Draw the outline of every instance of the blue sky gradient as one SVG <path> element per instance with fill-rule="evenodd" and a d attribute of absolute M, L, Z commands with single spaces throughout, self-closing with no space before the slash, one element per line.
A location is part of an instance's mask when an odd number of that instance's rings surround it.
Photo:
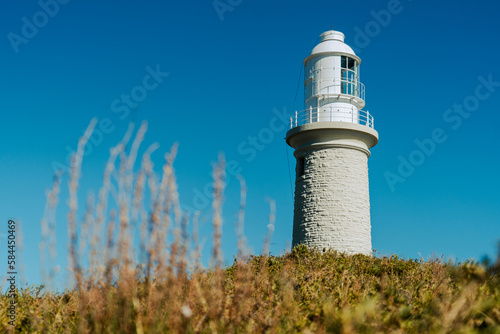
<path fill-rule="evenodd" d="M 266 233 L 269 210 L 268 197 L 276 201 L 276 226 L 270 251 L 276 255 L 288 249 L 291 242 L 293 207 L 287 156 L 293 179 L 295 162 L 290 148 L 284 144 L 287 115 L 303 107 L 301 65 L 323 32 L 332 28 L 346 34 L 345 42 L 354 48 L 361 59 L 361 80 L 366 86 L 366 108 L 373 114 L 380 139 L 369 160 L 373 247 L 382 254 L 397 254 L 410 258 L 441 256 L 459 260 L 495 257 L 500 234 L 500 181 L 499 164 L 500 84 L 499 3 L 482 0 L 471 2 L 417 0 L 325 1 L 200 0 L 190 1 L 93 1 L 63 0 L 21 1 L 7 0 L 1 6 L 0 74 L 2 129 L 0 133 L 0 247 L 6 256 L 6 229 L 9 216 L 22 223 L 23 246 L 21 262 L 24 282 L 41 283 L 39 260 L 40 225 L 45 203 L 45 191 L 51 186 L 54 166 L 67 164 L 67 156 L 93 117 L 99 118 L 101 128 L 84 159 L 80 193 L 82 203 L 89 192 L 97 192 L 110 148 L 121 140 L 130 122 L 150 122 L 143 149 L 157 141 L 161 147 L 153 157 L 158 171 L 171 144 L 179 142 L 179 151 L 175 164 L 182 205 L 202 210 L 201 236 L 206 239 L 204 253 L 210 253 L 210 206 L 198 195 L 211 180 L 211 164 L 222 151 L 229 163 L 244 176 L 248 189 L 245 233 L 250 247 L 258 254 Z M 234 226 L 239 204 L 239 182 L 229 174 L 224 206 L 223 250 L 227 264 L 237 250 Z M 65 226 L 67 186 L 63 183 L 57 219 L 57 262 L 60 266 L 59 283 L 65 280 L 67 233 Z M 141 101 L 126 100 L 126 95 L 134 95 Z"/>

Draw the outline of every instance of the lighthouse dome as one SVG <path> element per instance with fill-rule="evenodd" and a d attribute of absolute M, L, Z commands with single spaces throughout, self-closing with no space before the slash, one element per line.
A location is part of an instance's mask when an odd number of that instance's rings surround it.
<path fill-rule="evenodd" d="M 355 53 L 350 46 L 344 43 L 344 33 L 337 31 L 332 30 L 324 32 L 320 36 L 320 43 L 314 47 L 310 54 L 304 61 L 306 63 L 312 58 L 322 55 L 330 54 L 331 55 L 336 54 L 347 55 L 352 57 L 356 59 L 359 65 L 361 61 L 359 57 L 357 57 Z"/>

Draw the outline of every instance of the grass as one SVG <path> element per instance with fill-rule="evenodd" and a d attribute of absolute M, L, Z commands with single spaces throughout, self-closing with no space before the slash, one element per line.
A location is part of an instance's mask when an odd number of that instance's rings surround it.
<path fill-rule="evenodd" d="M 144 124 L 133 139 L 131 129 L 120 144 L 112 149 L 97 198 L 89 197 L 82 222 L 77 221 L 78 205 L 78 187 L 82 153 L 87 136 L 80 140 L 68 184 L 70 193 L 68 223 L 70 242 L 68 253 L 74 278 L 74 287 L 61 293 L 33 286 L 18 290 L 15 327 L 8 325 L 7 310 L 10 301 L 5 293 L 0 300 L 0 331 L 26 333 L 348 333 L 500 333 L 500 259 L 495 263 L 476 263 L 472 261 L 456 264 L 446 263 L 438 259 L 428 261 L 379 256 L 349 255 L 328 251 L 321 252 L 301 246 L 282 256 L 253 256 L 246 253 L 243 233 L 245 202 L 245 183 L 240 177 L 242 192 L 239 218 L 237 222 L 238 253 L 232 265 L 224 268 L 222 264 L 221 239 L 224 164 L 222 159 L 214 166 L 213 235 L 212 261 L 209 268 L 201 267 L 196 215 L 192 217 L 181 211 L 173 166 L 176 148 L 166 155 L 161 175 L 155 175 L 150 156 L 156 147 L 152 146 L 145 151 L 138 171 L 133 171 L 137 152 L 146 130 Z M 49 282 L 54 276 L 53 262 L 55 242 L 54 220 L 61 180 L 56 176 L 53 188 L 47 194 L 47 208 L 42 224 L 42 256 L 48 269 L 43 273 Z M 269 245 L 274 220 L 274 209 L 271 201 L 269 231 L 264 249 Z M 116 205 L 108 204 L 110 193 L 116 193 Z M 130 151 L 124 151 L 131 139 Z M 92 132 L 94 121 L 86 133 Z"/>

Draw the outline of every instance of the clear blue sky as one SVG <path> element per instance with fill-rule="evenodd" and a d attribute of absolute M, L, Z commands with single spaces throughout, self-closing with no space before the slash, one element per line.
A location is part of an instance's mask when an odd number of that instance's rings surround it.
<path fill-rule="evenodd" d="M 253 0 L 187 1 L 62 1 L 17 1 L 3 1 L 0 24 L 0 79 L 2 127 L 0 134 L 0 249 L 2 269 L 8 255 L 5 234 L 9 216 L 23 222 L 24 248 L 22 256 L 23 278 L 31 283 L 40 283 L 39 254 L 40 226 L 45 200 L 45 190 L 51 186 L 54 162 L 63 164 L 92 117 L 108 120 L 107 130 L 85 158 L 80 196 L 83 200 L 91 190 L 97 191 L 110 147 L 121 139 L 130 121 L 149 120 L 149 128 L 144 145 L 161 143 L 154 160 L 158 166 L 174 141 L 179 143 L 179 153 L 175 164 L 183 206 L 200 206 L 203 216 L 210 216 L 210 208 L 194 198 L 210 182 L 211 164 L 221 151 L 241 172 L 249 186 L 245 232 L 253 252 L 260 252 L 266 230 L 269 198 L 276 199 L 277 217 L 271 252 L 279 255 L 291 242 L 293 205 L 287 161 L 288 154 L 293 174 L 294 162 L 291 149 L 286 151 L 283 138 L 287 130 L 273 111 L 284 115 L 302 107 L 302 88 L 293 104 L 302 62 L 323 32 L 332 28 L 341 31 L 361 58 L 361 81 L 366 85 L 366 107 L 374 116 L 380 140 L 369 158 L 373 248 L 382 253 L 414 258 L 434 256 L 457 259 L 496 257 L 496 245 L 500 238 L 500 179 L 499 130 L 500 123 L 499 4 L 492 1 L 373 0 L 369 1 L 271 1 Z M 238 209 L 239 185 L 233 176 L 229 181 L 224 206 L 224 255 L 229 263 L 237 245 L 233 225 Z M 67 185 L 63 184 L 57 221 L 58 263 L 62 269 L 59 279 L 64 281 L 67 239 L 65 226 Z M 141 101 L 132 113 L 121 95 L 133 93 Z M 208 240 L 203 251 L 209 252 L 211 230 L 208 221 L 202 225 L 202 236 Z M 416 141 L 426 144 L 423 154 Z M 257 144 L 251 144 L 251 137 L 257 137 Z"/>

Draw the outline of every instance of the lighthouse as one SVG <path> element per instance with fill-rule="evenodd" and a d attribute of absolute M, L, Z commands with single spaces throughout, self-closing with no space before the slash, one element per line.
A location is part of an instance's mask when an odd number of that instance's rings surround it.
<path fill-rule="evenodd" d="M 344 33 L 331 30 L 321 34 L 320 41 L 304 60 L 304 110 L 296 112 L 290 119 L 290 129 L 286 135 L 286 143 L 293 148 L 296 161 L 296 171 L 294 205 L 293 237 L 292 246 L 303 244 L 320 250 L 330 249 L 351 254 L 372 254 L 368 166 L 369 149 L 378 143 L 378 134 L 374 127 L 374 118 L 368 111 L 364 111 L 365 101 L 365 87 L 360 81 L 360 59 L 348 45 L 344 43 Z"/>

